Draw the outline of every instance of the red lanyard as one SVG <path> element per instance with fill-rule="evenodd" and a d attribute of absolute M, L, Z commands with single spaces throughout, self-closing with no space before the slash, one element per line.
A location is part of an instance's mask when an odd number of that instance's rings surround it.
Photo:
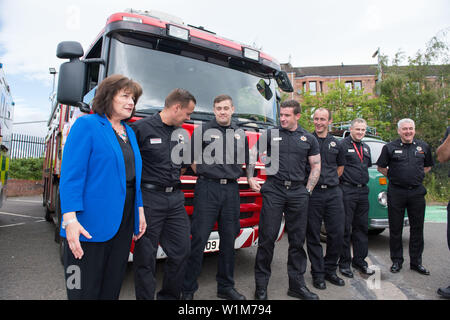
<path fill-rule="evenodd" d="M 352 141 L 355 150 L 357 154 L 361 161 L 362 164 L 363 162 L 363 154 L 362 143 L 361 146 L 360 152 L 358 149 L 355 143 L 353 142 Z"/>

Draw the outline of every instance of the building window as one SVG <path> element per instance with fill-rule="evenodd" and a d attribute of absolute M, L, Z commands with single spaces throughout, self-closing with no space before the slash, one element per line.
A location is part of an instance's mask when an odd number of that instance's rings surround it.
<path fill-rule="evenodd" d="M 317 91 L 317 85 L 316 81 L 311 81 L 310 83 L 309 81 L 309 86 L 310 94 L 312 95 L 316 95 Z"/>
<path fill-rule="evenodd" d="M 352 91 L 352 87 L 353 85 L 352 81 L 347 81 L 345 82 L 345 86 L 348 90 L 349 88 L 349 91 Z"/>
<path fill-rule="evenodd" d="M 354 89 L 357 90 L 362 90 L 362 81 L 355 81 L 354 84 Z"/>

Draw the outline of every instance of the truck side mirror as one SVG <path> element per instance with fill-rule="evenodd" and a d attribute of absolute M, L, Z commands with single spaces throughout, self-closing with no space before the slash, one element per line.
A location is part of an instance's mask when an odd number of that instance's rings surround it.
<path fill-rule="evenodd" d="M 80 43 L 71 41 L 66 41 L 58 44 L 57 51 L 57 58 L 70 59 L 70 61 L 64 63 L 60 66 L 58 82 L 57 101 L 63 104 L 75 106 L 80 106 L 80 104 L 83 100 L 83 96 L 85 92 L 85 88 L 87 69 L 86 64 L 79 59 L 84 53 Z"/>
<path fill-rule="evenodd" d="M 284 71 L 279 71 L 275 73 L 275 80 L 277 81 L 278 87 L 282 90 L 286 92 L 293 92 L 293 90 L 294 90 L 286 72 Z"/>

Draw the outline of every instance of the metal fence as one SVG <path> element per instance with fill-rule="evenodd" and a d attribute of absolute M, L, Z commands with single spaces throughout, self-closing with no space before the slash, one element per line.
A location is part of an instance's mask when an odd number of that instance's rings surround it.
<path fill-rule="evenodd" d="M 45 146 L 45 138 L 41 137 L 31 136 L 23 134 L 13 133 L 11 139 L 11 159 L 24 158 L 39 158 L 44 156 Z"/>

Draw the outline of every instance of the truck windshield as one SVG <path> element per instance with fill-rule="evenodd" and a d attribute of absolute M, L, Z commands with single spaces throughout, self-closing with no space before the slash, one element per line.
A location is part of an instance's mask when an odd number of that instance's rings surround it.
<path fill-rule="evenodd" d="M 197 103 L 192 119 L 205 120 L 212 117 L 212 106 L 214 98 L 220 94 L 227 94 L 232 97 L 235 107 L 235 117 L 239 121 L 246 122 L 253 121 L 260 123 L 276 124 L 277 118 L 277 111 L 275 89 L 275 80 L 266 78 L 266 79 L 240 71 L 214 64 L 178 55 L 123 43 L 112 37 L 110 56 L 110 62 L 108 66 L 108 75 L 117 74 L 122 74 L 140 83 L 143 88 L 143 93 L 136 107 L 137 113 L 153 113 L 163 109 L 165 97 L 173 88 L 182 88 L 188 90 L 195 96 Z M 267 90 L 272 91 L 272 95 L 265 94 L 261 87 L 261 80 L 265 82 Z"/>

